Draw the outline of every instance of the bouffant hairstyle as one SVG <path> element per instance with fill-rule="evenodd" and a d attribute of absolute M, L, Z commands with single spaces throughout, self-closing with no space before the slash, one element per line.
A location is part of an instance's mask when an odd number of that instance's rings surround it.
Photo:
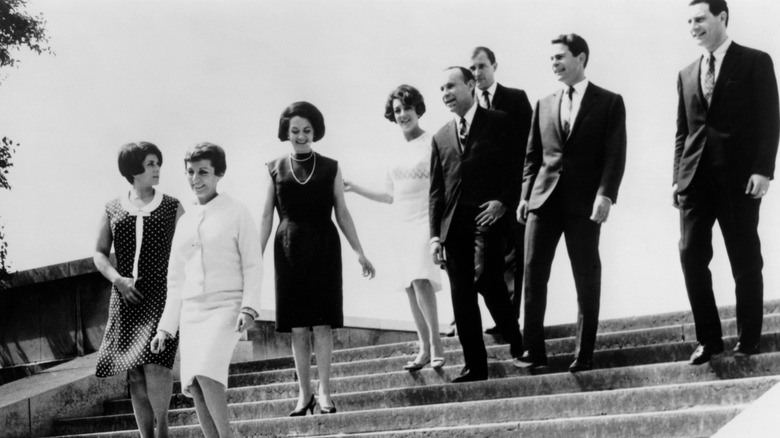
<path fill-rule="evenodd" d="M 426 109 L 423 97 L 421 94 L 416 88 L 409 85 L 403 84 L 394 89 L 389 95 L 386 102 L 384 117 L 391 122 L 396 123 L 393 107 L 393 101 L 397 99 L 404 105 L 413 107 L 419 118 L 425 113 Z"/>
<path fill-rule="evenodd" d="M 208 142 L 202 142 L 197 144 L 188 150 L 185 155 L 184 161 L 185 169 L 188 162 L 189 163 L 204 160 L 209 160 L 217 176 L 224 176 L 226 169 L 226 158 L 224 150 L 218 145 Z"/>
<path fill-rule="evenodd" d="M 118 167 L 121 175 L 125 177 L 131 185 L 134 181 L 134 176 L 145 172 L 144 165 L 144 161 L 148 155 L 153 154 L 157 156 L 160 166 L 163 162 L 163 157 L 159 148 L 155 145 L 149 142 L 141 142 L 135 143 L 127 143 L 120 147 L 118 157 Z"/>
<path fill-rule="evenodd" d="M 293 103 L 284 110 L 280 116 L 279 123 L 278 137 L 280 141 L 285 141 L 289 140 L 289 128 L 290 120 L 296 116 L 306 119 L 312 125 L 314 132 L 314 136 L 313 141 L 316 142 L 323 138 L 325 133 L 325 127 L 323 115 L 313 104 L 303 101 Z"/>
<path fill-rule="evenodd" d="M 563 34 L 552 40 L 551 44 L 562 44 L 566 45 L 573 56 L 577 56 L 582 53 L 585 53 L 586 57 L 584 63 L 584 67 L 587 67 L 589 60 L 589 49 L 586 41 L 580 36 L 571 32 L 570 34 Z"/>

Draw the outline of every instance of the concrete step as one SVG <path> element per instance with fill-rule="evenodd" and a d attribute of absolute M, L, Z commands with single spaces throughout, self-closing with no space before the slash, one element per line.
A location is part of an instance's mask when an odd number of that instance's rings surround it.
<path fill-rule="evenodd" d="M 695 339 L 695 329 L 692 323 L 680 325 L 671 325 L 647 327 L 639 329 L 605 332 L 600 332 L 597 336 L 596 349 L 622 348 L 632 346 L 666 343 Z M 419 348 L 416 342 L 398 343 L 334 351 L 333 362 L 336 366 L 342 363 L 396 358 L 401 365 L 417 354 Z M 231 374 L 246 374 L 255 372 L 290 369 L 295 368 L 292 356 L 268 361 L 256 361 L 231 365 Z M 547 337 L 548 355 L 572 352 L 575 346 L 575 337 L 570 335 L 555 338 Z M 764 332 L 780 331 L 780 312 L 764 316 Z M 722 320 L 723 336 L 736 336 L 737 330 L 735 317 Z M 444 351 L 460 350 L 461 346 L 457 338 L 443 338 Z M 500 337 L 484 336 L 486 346 L 497 345 L 503 343 Z M 317 364 L 313 356 L 311 364 Z"/>
<path fill-rule="evenodd" d="M 339 376 L 334 375 L 331 382 L 334 394 L 345 392 L 355 392 L 394 388 L 433 385 L 449 382 L 459 374 L 462 366 L 462 351 L 448 352 L 449 365 L 439 370 L 427 368 L 412 374 L 397 367 L 389 368 L 385 371 L 365 374 L 344 372 Z M 687 361 L 697 344 L 692 341 L 603 350 L 594 352 L 594 366 L 598 370 L 668 362 Z M 237 385 L 228 388 L 227 395 L 229 404 L 290 398 L 297 397 L 298 385 L 291 370 L 288 381 L 273 382 L 266 374 L 280 373 L 276 370 L 230 377 L 230 383 Z M 498 378 L 566 372 L 573 359 L 572 353 L 550 356 L 548 366 L 532 370 L 514 368 L 511 364 L 511 355 L 507 345 L 495 345 L 488 348 L 490 379 Z M 129 399 L 109 401 L 104 404 L 106 414 L 132 413 L 132 406 Z M 780 351 L 780 332 L 763 334 L 761 348 L 764 353 Z M 171 405 L 172 410 L 193 407 L 191 400 L 179 395 L 173 395 Z M 727 357 L 736 342 L 736 337 L 724 338 Z M 382 366 L 382 360 L 374 360 L 377 367 Z M 335 371 L 340 366 L 333 366 Z"/>
<path fill-rule="evenodd" d="M 370 411 L 381 415 L 389 409 L 403 409 L 420 410 L 419 406 L 446 405 L 453 409 L 465 402 L 485 403 L 489 400 L 516 398 L 523 400 L 539 399 L 526 408 L 536 417 L 517 416 L 508 418 L 542 419 L 581 414 L 585 408 L 606 409 L 611 405 L 621 406 L 630 403 L 623 399 L 637 398 L 634 409 L 638 412 L 642 403 L 645 410 L 665 410 L 686 405 L 710 405 L 717 399 L 723 404 L 747 403 L 752 400 L 737 395 L 751 393 L 750 397 L 757 397 L 780 380 L 780 353 L 768 353 L 747 358 L 717 357 L 709 365 L 691 366 L 684 362 L 656 364 L 615 369 L 596 370 L 573 375 L 566 372 L 498 379 L 459 385 L 447 384 L 345 393 L 337 392 L 333 398 L 341 412 L 352 415 Z M 271 401 L 231 404 L 232 421 L 244 421 L 286 416 L 295 407 L 295 397 Z M 132 414 L 59 421 L 57 425 L 59 433 L 78 433 L 129 429 L 136 427 Z M 172 410 L 170 416 L 171 425 L 198 424 L 194 409 Z M 469 416 L 469 408 L 461 414 L 469 418 L 485 418 L 481 413 Z M 492 409 L 503 411 L 502 405 L 495 405 Z M 380 420 L 373 419 L 367 422 L 374 424 Z"/>
<path fill-rule="evenodd" d="M 332 367 L 332 376 L 337 377 L 383 373 L 401 370 L 405 363 L 413 359 L 417 351 L 417 346 L 413 343 L 404 343 L 391 346 L 393 354 L 388 355 L 380 354 L 368 354 L 372 349 L 365 349 L 355 356 L 351 356 L 349 361 L 335 362 Z M 695 338 L 694 328 L 686 326 L 671 326 L 602 334 L 597 337 L 596 351 L 621 349 L 642 346 L 673 343 Z M 294 364 L 289 364 L 287 369 L 271 369 L 253 373 L 249 367 L 241 369 L 245 373 L 229 375 L 228 388 L 288 382 L 296 381 Z M 576 341 L 574 337 L 547 340 L 548 355 L 552 356 L 569 354 L 575 349 Z M 445 341 L 446 349 L 445 357 L 450 364 L 463 363 L 462 351 L 456 338 Z M 488 339 L 488 348 L 490 357 L 498 359 L 509 359 L 508 346 L 498 346 L 493 339 Z M 765 332 L 780 331 L 780 313 L 765 317 Z M 732 319 L 723 322 L 724 336 L 736 336 L 736 322 Z M 180 381 L 174 384 L 174 393 L 181 392 Z M 387 348 L 384 346 L 374 347 L 374 352 Z M 316 366 L 313 370 L 316 379 Z M 356 359 L 367 357 L 369 359 Z"/>
<path fill-rule="evenodd" d="M 480 437 L 501 438 L 534 437 L 557 438 L 602 438 L 649 437 L 682 438 L 708 436 L 715 432 L 743 410 L 744 406 L 687 409 L 677 411 L 578 418 L 522 422 L 509 422 L 450 427 L 444 427 L 369 433 L 350 434 L 349 438 L 467 438 Z M 311 435 L 312 438 L 333 438 L 345 435 Z M 252 435 L 256 436 L 271 437 L 275 435 Z"/>
<path fill-rule="evenodd" d="M 691 312 L 686 310 L 661 314 L 649 315 L 603 320 L 599 322 L 599 333 L 616 332 L 621 331 L 634 330 L 651 327 L 671 326 L 673 325 L 692 324 L 693 320 Z M 546 339 L 574 336 L 576 332 L 576 324 L 560 324 L 545 327 L 545 333 Z M 780 313 L 780 300 L 772 300 L 764 302 L 764 314 L 767 315 Z M 734 305 L 719 307 L 719 316 L 723 320 L 736 318 L 736 309 Z"/>

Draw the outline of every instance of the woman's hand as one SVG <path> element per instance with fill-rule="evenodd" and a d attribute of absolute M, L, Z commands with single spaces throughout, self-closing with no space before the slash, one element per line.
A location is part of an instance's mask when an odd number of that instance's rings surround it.
<path fill-rule="evenodd" d="M 135 288 L 136 279 L 125 277 L 120 277 L 113 282 L 113 283 L 117 288 L 124 300 L 130 305 L 139 305 L 144 297 L 142 293 Z"/>
<path fill-rule="evenodd" d="M 241 312 L 238 317 L 236 322 L 235 331 L 241 333 L 247 330 L 254 325 L 254 320 L 252 316 L 247 313 Z"/>
<path fill-rule="evenodd" d="M 360 254 L 358 260 L 360 264 L 362 269 L 362 273 L 364 277 L 369 277 L 369 279 L 374 278 L 375 274 L 375 270 L 371 262 L 362 254 Z"/>
<path fill-rule="evenodd" d="M 346 180 L 344 180 L 343 183 L 343 188 L 344 192 L 349 192 L 353 191 L 353 185 L 350 181 Z"/>
<path fill-rule="evenodd" d="M 169 336 L 167 332 L 158 329 L 157 333 L 150 343 L 150 349 L 152 353 L 157 354 L 162 353 L 165 349 L 165 344 Z"/>

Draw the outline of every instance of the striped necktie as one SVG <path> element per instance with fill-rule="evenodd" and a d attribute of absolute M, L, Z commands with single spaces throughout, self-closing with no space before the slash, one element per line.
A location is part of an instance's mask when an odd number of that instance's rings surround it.
<path fill-rule="evenodd" d="M 705 74 L 704 78 L 704 82 L 702 85 L 702 90 L 705 98 L 709 104 L 711 101 L 715 85 L 715 56 L 711 53 L 708 59 L 708 68 Z"/>
<path fill-rule="evenodd" d="M 465 117 L 461 117 L 460 120 L 460 125 L 459 136 L 461 149 L 461 153 L 463 153 L 467 143 L 468 134 L 466 122 Z"/>

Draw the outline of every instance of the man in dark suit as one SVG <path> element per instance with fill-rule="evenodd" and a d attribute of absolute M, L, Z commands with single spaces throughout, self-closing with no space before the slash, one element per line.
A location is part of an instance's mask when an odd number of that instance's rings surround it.
<path fill-rule="evenodd" d="M 763 312 L 763 263 L 757 230 L 761 199 L 767 192 L 774 170 L 780 132 L 777 84 L 771 58 L 765 53 L 736 44 L 727 36 L 728 8 L 724 0 L 695 0 L 689 4 L 689 23 L 691 35 L 704 50 L 705 54 L 681 71 L 678 78 L 678 106 L 673 179 L 673 205 L 679 209 L 681 224 L 680 255 L 687 290 L 695 322 L 698 345 L 689 362 L 696 365 L 705 363 L 724 350 L 720 321 L 712 287 L 712 279 L 708 266 L 713 254 L 711 239 L 714 222 L 719 222 L 736 285 L 738 342 L 734 350 L 737 355 L 759 354 Z"/>
<path fill-rule="evenodd" d="M 494 52 L 488 48 L 480 46 L 475 48 L 472 52 L 470 69 L 475 77 L 477 90 L 475 97 L 481 107 L 506 112 L 510 117 L 514 131 L 514 141 L 518 143 L 518 148 L 521 152 L 520 160 L 524 162 L 526 145 L 533 111 L 527 96 L 523 90 L 506 87 L 495 81 L 495 72 L 498 67 Z M 505 259 L 505 265 L 508 276 L 507 281 L 507 287 L 515 319 L 519 319 L 520 313 L 523 280 L 524 262 L 524 242 L 525 226 L 515 221 L 513 213 L 506 215 L 508 233 L 507 237 L 508 249 Z M 500 332 L 496 325 L 484 331 L 488 334 L 496 334 Z M 517 209 L 517 204 L 506 206 L 509 212 L 513 212 Z"/>
<path fill-rule="evenodd" d="M 524 170 L 521 201 L 517 211 L 517 221 L 526 221 L 525 321 L 524 328 L 527 350 L 520 360 L 528 366 L 541 366 L 547 363 L 544 335 L 544 316 L 546 307 L 547 285 L 556 248 L 562 234 L 565 239 L 575 281 L 579 311 L 575 359 L 569 368 L 572 373 L 591 369 L 598 324 L 601 284 L 601 266 L 599 252 L 600 226 L 607 220 L 611 207 L 616 201 L 625 166 L 626 144 L 625 109 L 621 96 L 599 87 L 587 80 L 584 72 L 589 56 L 589 49 L 584 39 L 576 34 L 560 35 L 552 41 L 552 69 L 564 88 L 538 102 L 534 111 Z"/>
<path fill-rule="evenodd" d="M 503 277 L 505 222 L 502 218 L 508 205 L 512 205 L 519 194 L 520 155 L 513 144 L 509 117 L 504 113 L 485 109 L 478 106 L 473 96 L 475 85 L 474 77 L 467 68 L 453 67 L 445 70 L 441 88 L 443 102 L 456 116 L 432 137 L 430 203 L 431 253 L 435 264 L 445 263 L 450 280 L 453 308 L 458 333 L 463 350 L 465 365 L 460 375 L 453 382 L 465 382 L 488 379 L 487 356 L 482 333 L 481 319 L 477 293 L 482 293 L 487 307 L 500 329 L 502 335 L 510 344 L 511 355 L 516 358 L 523 353 L 522 342 L 517 320 L 513 315 Z M 515 358 L 514 365 L 520 366 Z"/>

